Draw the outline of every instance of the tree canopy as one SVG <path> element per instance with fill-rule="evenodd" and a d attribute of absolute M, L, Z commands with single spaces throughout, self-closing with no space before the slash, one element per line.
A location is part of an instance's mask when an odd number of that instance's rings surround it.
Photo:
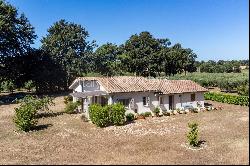
<path fill-rule="evenodd" d="M 34 28 L 30 23 L 23 13 L 19 14 L 16 8 L 10 4 L 2 0 L 0 0 L 0 75 L 2 76 L 0 79 L 13 80 L 15 81 L 15 78 L 18 78 L 21 74 L 19 70 L 21 64 L 17 64 L 14 57 L 20 57 L 25 55 L 31 49 L 31 45 L 37 37 L 35 33 Z"/>
<path fill-rule="evenodd" d="M 161 63 L 161 58 L 159 53 L 161 49 L 162 48 L 166 47 L 170 44 L 168 39 L 157 39 L 152 36 L 149 32 L 145 31 L 146 32 L 141 32 L 138 36 L 137 34 L 133 35 L 126 41 L 124 45 L 121 46 L 124 53 L 120 56 L 122 64 L 125 66 L 127 71 L 136 73 L 138 75 L 144 75 L 142 76 L 150 75 L 154 75 L 162 69 L 158 68 L 160 64 L 155 64 L 157 63 Z"/>
<path fill-rule="evenodd" d="M 54 23 L 48 30 L 48 34 L 41 40 L 42 44 L 41 49 L 49 55 L 59 64 L 60 64 L 67 74 L 67 86 L 69 85 L 73 77 L 80 75 L 81 73 L 85 73 L 89 71 L 89 62 L 91 59 L 91 55 L 95 46 L 95 41 L 88 42 L 87 39 L 89 36 L 88 31 L 80 25 L 74 23 L 68 22 L 65 20 L 61 20 Z"/>
<path fill-rule="evenodd" d="M 197 56 L 191 48 L 185 48 L 179 43 L 172 44 L 167 37 L 161 38 L 157 38 L 147 31 L 131 35 L 125 42 L 120 45 L 108 42 L 97 48 L 96 41 L 90 41 L 88 32 L 82 25 L 67 21 L 63 19 L 57 21 L 49 27 L 47 35 L 43 37 L 41 41 L 42 45 L 37 49 L 31 47 L 37 37 L 33 27 L 23 13 L 19 14 L 15 7 L 3 0 L 0 0 L 0 81 L 6 83 L 1 85 L 10 85 L 18 88 L 27 86 L 31 81 L 37 92 L 45 92 L 52 91 L 67 90 L 69 85 L 75 77 L 81 76 L 100 75 L 108 76 L 115 75 L 128 75 L 151 76 L 155 77 L 164 75 L 165 76 L 174 75 L 178 73 L 195 72 L 198 68 L 200 72 L 220 73 L 227 72 L 240 72 L 240 65 L 249 65 L 249 60 L 234 61 L 228 61 L 220 60 L 217 62 L 212 60 L 206 61 L 196 61 Z"/>
<path fill-rule="evenodd" d="M 93 70 L 103 75 L 109 75 L 109 76 L 118 74 L 121 72 L 119 66 L 120 68 L 120 64 L 119 57 L 118 57 L 122 52 L 119 46 L 116 45 L 111 43 L 107 43 L 97 48 L 98 49 L 94 52 L 92 61 L 93 60 L 92 64 L 94 64 Z"/>

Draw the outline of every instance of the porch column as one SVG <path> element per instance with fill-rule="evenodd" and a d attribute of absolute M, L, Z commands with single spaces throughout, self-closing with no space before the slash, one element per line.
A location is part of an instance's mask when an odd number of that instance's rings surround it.
<path fill-rule="evenodd" d="M 89 114 L 89 105 L 90 105 L 92 101 L 91 102 L 91 97 L 87 96 L 89 97 L 86 97 L 84 104 L 86 104 L 82 107 L 84 107 L 85 115 L 87 119 L 90 119 Z"/>
<path fill-rule="evenodd" d="M 73 97 L 73 102 L 76 102 L 77 100 L 77 98 L 75 97 Z"/>
<path fill-rule="evenodd" d="M 113 104 L 113 100 L 112 96 L 108 96 L 108 105 L 109 105 Z"/>

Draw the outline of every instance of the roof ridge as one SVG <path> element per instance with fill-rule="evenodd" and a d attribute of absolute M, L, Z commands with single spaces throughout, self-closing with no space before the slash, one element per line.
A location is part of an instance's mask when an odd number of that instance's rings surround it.
<path fill-rule="evenodd" d="M 191 80 L 170 80 L 166 78 L 153 78 L 138 76 L 95 76 L 93 77 L 77 77 L 77 78 L 72 84 L 72 85 L 76 83 L 79 80 L 85 80 L 94 81 L 92 80 L 98 81 L 99 84 L 104 87 L 105 90 L 110 93 L 121 92 L 129 92 L 150 91 L 161 91 L 165 94 L 191 92 L 206 91 L 208 90 L 197 83 Z"/>

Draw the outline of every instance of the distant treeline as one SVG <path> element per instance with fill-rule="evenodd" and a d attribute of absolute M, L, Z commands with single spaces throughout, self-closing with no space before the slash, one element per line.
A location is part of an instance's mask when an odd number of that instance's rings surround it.
<path fill-rule="evenodd" d="M 194 81 L 203 86 L 204 87 L 216 87 L 220 88 L 221 91 L 229 92 L 233 92 L 237 91 L 238 94 L 244 96 L 248 96 L 249 94 L 249 71 L 245 71 L 247 72 L 237 73 L 198 73 L 200 72 L 188 73 L 187 75 L 181 74 L 177 74 L 167 78 L 170 79 L 177 80 L 181 80 L 185 79 Z"/>
<path fill-rule="evenodd" d="M 196 66 L 198 71 L 200 72 L 217 73 L 229 73 L 234 72 L 236 73 L 241 72 L 241 66 L 246 66 L 246 69 L 250 68 L 249 67 L 249 60 L 236 60 L 226 61 L 222 60 L 216 61 L 210 60 L 206 62 L 204 61 L 196 61 Z"/>
<path fill-rule="evenodd" d="M 47 35 L 41 39 L 42 46 L 38 49 L 31 47 L 37 37 L 34 28 L 24 14 L 19 14 L 17 9 L 6 1 L 0 0 L 0 79 L 0 83 L 7 89 L 19 88 L 33 84 L 38 92 L 67 90 L 71 82 L 78 76 L 95 75 L 102 75 L 106 76 L 119 75 L 128 75 L 151 76 L 155 77 L 160 76 L 167 76 L 174 75 L 178 73 L 195 72 L 197 69 L 197 64 L 204 72 L 207 67 L 203 63 L 199 65 L 196 61 L 197 55 L 189 48 L 183 48 L 181 44 L 177 43 L 172 45 L 168 38 L 156 38 L 149 32 L 145 31 L 138 34 L 131 35 L 122 45 L 117 45 L 109 42 L 98 47 L 95 41 L 88 40 L 89 34 L 87 30 L 80 25 L 63 19 L 56 22 L 47 30 Z M 230 69 L 225 69 L 227 73 Z M 224 72 L 224 69 L 220 71 Z"/>

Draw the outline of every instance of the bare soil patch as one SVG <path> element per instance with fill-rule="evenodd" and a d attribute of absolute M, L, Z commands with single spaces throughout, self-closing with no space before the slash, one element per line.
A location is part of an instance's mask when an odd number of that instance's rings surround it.
<path fill-rule="evenodd" d="M 215 106 L 222 106 L 224 110 L 214 110 L 209 112 L 205 112 L 173 115 L 169 117 L 146 118 L 146 120 L 139 120 L 124 126 L 110 126 L 106 128 L 98 128 L 94 125 L 81 119 L 81 114 L 76 114 L 70 115 L 61 113 L 64 107 L 63 96 L 57 96 L 55 99 L 55 106 L 51 107 L 56 116 L 50 116 L 39 119 L 39 125 L 45 125 L 46 127 L 40 130 L 27 133 L 17 132 L 12 120 L 14 113 L 14 107 L 19 106 L 16 104 L 0 105 L 0 163 L 3 164 L 249 164 L 249 114 L 248 107 L 237 106 L 209 101 L 207 101 Z M 186 142 L 186 135 L 188 131 L 187 122 L 195 121 L 199 123 L 200 139 L 206 141 L 203 148 L 199 150 L 192 150 L 183 146 Z"/>

